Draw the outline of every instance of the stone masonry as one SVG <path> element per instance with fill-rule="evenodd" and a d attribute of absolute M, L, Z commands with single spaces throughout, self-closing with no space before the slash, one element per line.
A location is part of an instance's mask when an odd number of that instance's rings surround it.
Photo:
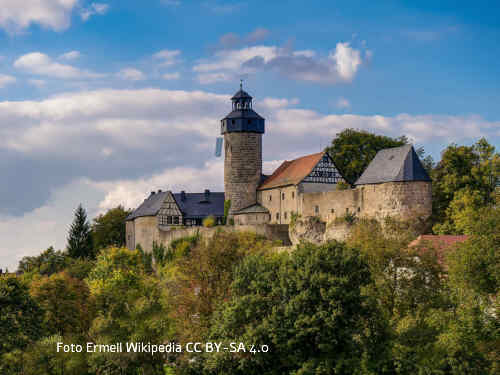
<path fill-rule="evenodd" d="M 249 206 L 256 203 L 257 198 L 256 193 L 260 180 L 262 172 L 262 134 L 257 133 L 236 132 L 224 134 L 225 150 L 224 172 L 225 200 L 231 200 L 231 206 L 230 213 Z"/>

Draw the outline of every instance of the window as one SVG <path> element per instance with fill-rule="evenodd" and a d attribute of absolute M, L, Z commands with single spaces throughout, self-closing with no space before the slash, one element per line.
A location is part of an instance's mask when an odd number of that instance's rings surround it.
<path fill-rule="evenodd" d="M 293 190 L 291 196 L 293 200 L 295 196 L 295 191 L 294 193 Z"/>
<path fill-rule="evenodd" d="M 167 224 L 170 225 L 172 224 L 172 216 L 168 216 L 167 219 Z"/>
<path fill-rule="evenodd" d="M 287 212 L 285 212 L 284 214 L 284 218 L 286 221 L 287 217 Z"/>
<path fill-rule="evenodd" d="M 336 211 L 332 208 L 331 211 L 332 214 Z"/>
<path fill-rule="evenodd" d="M 285 193 L 282 193 L 282 200 L 285 200 Z"/>
<path fill-rule="evenodd" d="M 173 219 L 173 223 L 174 225 L 178 225 L 179 223 L 179 218 L 178 216 L 174 216 Z"/>
<path fill-rule="evenodd" d="M 319 212 L 319 207 L 317 204 L 315 207 L 315 213 L 318 214 Z"/>
<path fill-rule="evenodd" d="M 357 210 L 357 212 L 360 212 L 360 207 L 358 207 Z"/>
<path fill-rule="evenodd" d="M 346 208 L 346 213 L 349 213 L 349 208 Z"/>
<path fill-rule="evenodd" d="M 279 220 L 279 213 L 276 213 L 276 220 Z"/>
<path fill-rule="evenodd" d="M 232 122 L 230 123 L 235 124 L 235 120 L 234 119 L 230 121 Z"/>
<path fill-rule="evenodd" d="M 272 199 L 272 194 L 269 194 L 269 201 L 273 200 Z"/>

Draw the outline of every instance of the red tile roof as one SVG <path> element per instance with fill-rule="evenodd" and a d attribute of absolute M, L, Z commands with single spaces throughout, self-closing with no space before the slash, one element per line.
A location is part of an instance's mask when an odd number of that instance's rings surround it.
<path fill-rule="evenodd" d="M 290 185 L 295 185 L 301 182 L 312 170 L 316 166 L 323 156 L 324 152 L 309 155 L 290 161 L 285 161 L 260 185 L 258 189 L 261 190 Z"/>
<path fill-rule="evenodd" d="M 422 244 L 425 250 L 425 243 L 429 244 L 436 250 L 437 254 L 438 261 L 441 265 L 445 265 L 445 256 L 447 251 L 453 248 L 457 243 L 461 243 L 467 240 L 470 237 L 466 235 L 421 235 L 409 244 L 409 247 L 414 247 Z"/>

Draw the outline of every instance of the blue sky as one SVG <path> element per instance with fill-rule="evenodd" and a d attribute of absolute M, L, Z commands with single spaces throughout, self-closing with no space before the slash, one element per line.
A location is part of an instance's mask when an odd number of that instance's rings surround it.
<path fill-rule="evenodd" d="M 119 203 L 134 208 L 151 189 L 222 190 L 222 163 L 212 155 L 219 121 L 230 110 L 229 97 L 237 88 L 241 77 L 247 90 L 255 97 L 255 109 L 267 119 L 264 143 L 265 170 L 270 171 L 281 161 L 320 150 L 343 128 L 354 127 L 392 136 L 406 135 L 438 160 L 440 151 L 450 143 L 470 144 L 483 135 L 498 148 L 500 144 L 500 43 L 500 3 L 491 1 L 460 2 L 406 1 L 278 1 L 97 0 L 2 0 L 0 11 L 0 169 L 6 182 L 0 186 L 0 266 L 14 267 L 21 256 L 36 253 L 51 245 L 62 248 L 74 208 L 82 201 L 91 217 Z"/>

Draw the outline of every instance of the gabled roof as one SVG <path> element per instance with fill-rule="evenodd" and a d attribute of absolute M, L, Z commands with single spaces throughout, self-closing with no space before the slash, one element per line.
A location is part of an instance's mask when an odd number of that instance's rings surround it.
<path fill-rule="evenodd" d="M 360 177 L 354 185 L 375 184 L 389 182 L 420 181 L 432 181 L 422 165 L 419 158 L 412 145 L 406 145 L 387 149 L 379 151 Z"/>
<path fill-rule="evenodd" d="M 294 185 L 298 184 L 307 176 L 308 176 L 324 155 L 324 152 L 320 152 L 315 154 L 309 155 L 290 161 L 285 161 L 275 170 L 273 174 L 269 177 L 259 186 L 258 190 L 261 190 L 273 188 L 281 186 Z"/>
<path fill-rule="evenodd" d="M 205 193 L 185 193 L 185 198 L 183 201 L 181 193 L 177 193 L 173 194 L 175 200 L 185 218 L 203 218 L 210 215 L 218 217 L 224 216 L 224 192 L 210 192 L 207 201 L 205 198 Z M 156 192 L 158 193 L 151 194 L 140 206 L 129 215 L 126 220 L 132 220 L 138 217 L 151 216 L 156 216 L 167 195 L 167 192 Z"/>

